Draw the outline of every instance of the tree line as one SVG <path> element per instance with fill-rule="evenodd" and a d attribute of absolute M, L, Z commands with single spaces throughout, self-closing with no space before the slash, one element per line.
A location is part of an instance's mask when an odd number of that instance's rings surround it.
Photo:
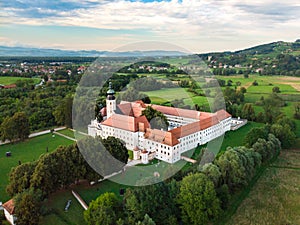
<path fill-rule="evenodd" d="M 50 210 L 45 210 L 43 202 L 50 194 L 60 189 L 66 188 L 71 184 L 78 183 L 79 180 L 84 179 L 90 181 L 96 181 L 104 177 L 91 167 L 80 151 L 89 151 L 89 155 L 101 165 L 105 169 L 113 167 L 113 171 L 109 171 L 108 173 L 119 171 L 127 163 L 128 157 L 128 152 L 123 143 L 119 139 L 112 137 L 105 139 L 88 137 L 77 142 L 78 143 L 67 146 L 60 146 L 53 152 L 41 155 L 37 161 L 24 163 L 12 169 L 9 175 L 9 184 L 6 189 L 9 196 L 13 197 L 16 211 L 16 215 L 18 219 L 18 224 L 23 225 L 33 224 L 38 224 L 40 217 Z M 109 153 L 123 164 L 118 164 L 118 167 L 112 165 L 111 161 L 106 161 L 104 151 L 108 151 Z M 102 152 L 99 152 L 99 148 L 102 148 Z"/>
<path fill-rule="evenodd" d="M 250 182 L 262 165 L 268 164 L 275 157 L 276 157 L 281 149 L 280 141 L 272 134 L 268 134 L 267 139 L 260 139 L 248 148 L 243 146 L 237 147 L 229 147 L 226 151 L 221 153 L 213 162 L 203 166 L 198 164 L 190 167 L 186 171 L 181 171 L 171 178 L 163 182 L 148 186 L 135 187 L 126 189 L 123 201 L 119 200 L 114 193 L 106 193 L 90 203 L 88 210 L 84 212 L 84 217 L 89 225 L 101 224 L 104 225 L 111 225 L 115 224 L 122 225 L 128 224 L 159 225 L 192 224 L 196 225 L 209 223 L 219 219 L 222 214 L 228 207 L 231 196 L 238 192 Z"/>

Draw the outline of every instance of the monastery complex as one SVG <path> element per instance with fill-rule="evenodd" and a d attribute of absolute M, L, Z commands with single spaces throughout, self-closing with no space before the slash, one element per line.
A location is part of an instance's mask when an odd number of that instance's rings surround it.
<path fill-rule="evenodd" d="M 238 121 L 232 119 L 230 114 L 223 110 L 218 111 L 214 113 L 202 112 L 197 111 L 157 105 L 151 104 L 146 104 L 141 101 L 129 102 L 123 101 L 117 105 L 113 90 L 110 83 L 109 89 L 107 92 L 106 107 L 100 111 L 104 119 L 100 123 L 96 119 L 91 121 L 91 123 L 88 127 L 88 135 L 94 136 L 98 135 L 105 139 L 109 136 L 113 136 L 124 141 L 128 149 L 133 151 L 133 155 L 136 160 L 141 159 L 144 164 L 148 163 L 150 159 L 156 158 L 169 163 L 175 163 L 181 159 L 181 154 L 185 152 L 207 143 L 212 140 L 224 134 L 225 132 L 230 130 L 232 125 Z M 148 105 L 162 113 L 168 118 L 169 126 L 167 131 L 155 129 L 151 129 L 151 125 L 142 112 Z"/>

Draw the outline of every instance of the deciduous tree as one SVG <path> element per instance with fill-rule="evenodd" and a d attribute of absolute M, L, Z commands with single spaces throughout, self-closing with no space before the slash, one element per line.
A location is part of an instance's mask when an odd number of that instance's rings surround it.
<path fill-rule="evenodd" d="M 195 174 L 191 174 L 183 178 L 180 187 L 180 192 L 178 196 L 178 202 L 180 205 L 182 218 L 185 224 L 197 225 L 202 224 L 207 224 L 210 219 L 217 218 L 219 215 L 221 210 L 220 207 L 220 202 L 216 195 L 214 185 L 207 176 L 201 173 L 197 173 Z"/>
<path fill-rule="evenodd" d="M 17 217 L 18 225 L 29 225 L 27 224 L 33 225 L 37 225 L 39 222 L 40 217 L 41 199 L 41 194 L 40 190 L 36 189 L 37 190 L 31 189 L 27 189 L 21 193 L 17 194 L 14 199 L 15 209 L 15 216 Z"/>
<path fill-rule="evenodd" d="M 89 206 L 87 210 L 84 213 L 84 218 L 89 225 L 115 225 L 116 222 L 121 215 L 121 205 L 119 201 L 114 193 L 105 193 L 101 195 L 97 198 L 98 199 L 92 201 Z"/>

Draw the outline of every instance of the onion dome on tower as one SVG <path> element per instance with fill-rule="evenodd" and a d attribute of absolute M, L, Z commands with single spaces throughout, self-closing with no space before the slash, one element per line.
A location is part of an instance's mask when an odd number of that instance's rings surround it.
<path fill-rule="evenodd" d="M 107 92 L 107 100 L 115 100 L 115 95 L 114 97 L 115 92 L 112 88 L 112 82 L 109 82 L 109 88 Z"/>
<path fill-rule="evenodd" d="M 109 88 L 107 92 L 106 104 L 107 118 L 111 117 L 115 112 L 116 108 L 116 102 L 115 95 L 114 97 L 115 92 L 112 88 L 112 84 L 113 83 L 109 82 Z"/>

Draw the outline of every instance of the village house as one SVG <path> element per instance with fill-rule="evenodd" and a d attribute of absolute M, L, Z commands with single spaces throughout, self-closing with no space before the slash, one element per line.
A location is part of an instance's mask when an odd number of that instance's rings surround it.
<path fill-rule="evenodd" d="M 15 217 L 14 213 L 15 209 L 13 201 L 13 199 L 10 199 L 10 200 L 6 202 L 2 205 L 4 212 L 4 214 L 6 218 L 9 222 L 10 224 L 15 225 L 16 223 L 17 218 Z"/>

